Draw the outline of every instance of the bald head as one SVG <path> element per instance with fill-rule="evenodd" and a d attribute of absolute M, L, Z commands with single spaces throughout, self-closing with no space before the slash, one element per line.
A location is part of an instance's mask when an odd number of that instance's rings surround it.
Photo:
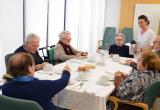
<path fill-rule="evenodd" d="M 34 61 L 32 56 L 30 54 L 24 53 L 17 53 L 13 55 L 9 61 L 9 66 L 8 71 L 13 77 L 26 75 L 30 73 L 29 68 L 30 66 L 31 68 L 34 64 Z"/>

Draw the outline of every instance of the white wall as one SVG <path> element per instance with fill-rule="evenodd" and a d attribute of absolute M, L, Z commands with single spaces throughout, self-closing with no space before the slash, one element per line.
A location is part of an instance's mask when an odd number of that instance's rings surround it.
<path fill-rule="evenodd" d="M 120 21 L 120 16 L 121 4 L 121 0 L 106 0 L 106 4 L 105 15 L 105 27 L 116 27 L 117 33 L 119 29 L 119 23 L 120 23 L 119 19 Z"/>
<path fill-rule="evenodd" d="M 14 52 L 14 51 L 18 46 L 22 45 L 23 39 L 23 0 L 0 0 L 0 42 L 0 73 L 5 73 L 4 56 L 9 53 Z"/>
<path fill-rule="evenodd" d="M 138 24 L 138 16 L 142 15 L 143 14 L 147 16 L 150 22 L 149 26 L 156 34 L 157 35 L 158 35 L 159 23 L 158 23 L 160 19 L 160 4 L 136 4 L 135 10 L 134 21 L 134 27 L 133 25 L 134 33 L 134 37 L 136 36 L 136 32 L 137 34 L 140 28 Z"/>

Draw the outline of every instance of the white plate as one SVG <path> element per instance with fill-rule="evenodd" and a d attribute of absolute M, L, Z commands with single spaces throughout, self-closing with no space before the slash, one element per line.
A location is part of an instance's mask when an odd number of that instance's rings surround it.
<path fill-rule="evenodd" d="M 77 83 L 78 82 L 74 80 L 70 80 L 68 84 L 69 85 L 73 85 Z"/>
<path fill-rule="evenodd" d="M 97 65 L 101 66 L 105 66 L 105 63 L 103 62 L 96 62 Z"/>
<path fill-rule="evenodd" d="M 108 83 L 102 83 L 98 81 L 97 80 L 96 84 L 104 86 L 106 86 L 111 85 L 107 82 Z"/>
<path fill-rule="evenodd" d="M 75 79 L 78 81 L 88 81 L 88 78 L 80 75 L 78 75 Z"/>
<path fill-rule="evenodd" d="M 53 71 L 49 71 L 39 70 L 38 73 L 46 74 L 51 75 L 55 73 Z"/>
<path fill-rule="evenodd" d="M 67 62 L 79 64 L 82 64 L 84 62 L 78 59 L 72 59 L 67 61 L 65 62 Z"/>

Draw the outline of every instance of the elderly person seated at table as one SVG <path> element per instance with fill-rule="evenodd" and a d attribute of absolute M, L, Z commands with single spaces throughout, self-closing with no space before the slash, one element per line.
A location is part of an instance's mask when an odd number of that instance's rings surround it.
<path fill-rule="evenodd" d="M 69 81 L 70 77 L 70 69 L 67 65 L 63 70 L 61 78 L 60 78 L 56 80 L 40 80 L 34 77 L 35 68 L 34 64 L 35 65 L 33 57 L 30 54 L 26 53 L 15 53 L 11 58 L 9 62 L 9 66 L 8 70 L 13 77 L 13 80 L 9 81 L 3 85 L 2 90 L 2 94 L 8 96 L 22 99 L 31 100 L 35 101 L 41 105 L 44 110 L 57 110 L 55 106 L 52 102 L 52 99 L 55 95 L 66 87 Z"/>
<path fill-rule="evenodd" d="M 153 52 L 155 52 L 160 58 L 160 35 L 158 35 L 155 39 L 153 43 L 153 48 L 154 46 Z M 136 69 L 137 65 L 137 63 L 132 61 L 132 59 L 128 59 L 127 61 L 126 59 L 126 64 L 131 66 L 132 67 Z"/>
<path fill-rule="evenodd" d="M 136 69 L 131 70 L 133 71 L 128 75 L 124 73 L 119 71 L 115 73 L 115 91 L 114 95 L 123 100 L 134 101 L 138 102 L 142 102 L 143 96 L 146 89 L 149 85 L 155 81 L 156 81 L 160 80 L 160 59 L 156 54 L 151 51 L 143 51 L 140 55 L 138 59 L 137 67 L 137 71 Z M 107 103 L 107 107 L 111 107 L 109 101 Z"/>
<path fill-rule="evenodd" d="M 129 47 L 125 45 L 124 46 L 125 41 L 125 37 L 124 34 L 120 33 L 118 33 L 115 38 L 115 40 L 116 44 L 111 45 L 109 49 L 109 53 L 110 55 L 117 54 L 122 57 L 134 57 L 131 55 L 129 55 Z"/>
<path fill-rule="evenodd" d="M 160 56 L 160 35 L 158 35 L 154 41 L 153 43 L 154 45 L 154 50 L 153 50 L 156 54 Z"/>
<path fill-rule="evenodd" d="M 86 52 L 82 52 L 77 50 L 70 45 L 71 41 L 71 33 L 68 31 L 64 31 L 60 33 L 59 36 L 59 41 L 55 47 L 54 50 L 54 57 L 55 61 L 63 62 L 67 60 L 75 58 L 79 58 L 81 56 L 86 56 L 89 54 Z"/>
<path fill-rule="evenodd" d="M 35 62 L 35 66 L 36 70 L 38 70 L 43 69 L 44 65 L 43 63 L 42 65 L 43 61 L 43 60 L 39 54 L 39 52 L 37 50 L 39 46 L 40 38 L 39 39 L 38 35 L 36 35 L 32 33 L 28 35 L 25 40 L 23 45 L 16 49 L 14 53 L 24 52 L 27 53 L 31 54 L 33 57 Z"/>

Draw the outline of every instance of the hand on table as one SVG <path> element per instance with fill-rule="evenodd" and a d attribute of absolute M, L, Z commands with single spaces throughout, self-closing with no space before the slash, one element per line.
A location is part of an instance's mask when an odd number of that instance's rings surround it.
<path fill-rule="evenodd" d="M 36 66 L 35 64 L 35 69 L 38 70 L 42 70 L 44 68 L 44 64 L 37 64 Z"/>
<path fill-rule="evenodd" d="M 69 74 L 71 70 L 69 66 L 67 65 L 66 65 L 63 70 L 65 70 L 69 72 Z"/>

